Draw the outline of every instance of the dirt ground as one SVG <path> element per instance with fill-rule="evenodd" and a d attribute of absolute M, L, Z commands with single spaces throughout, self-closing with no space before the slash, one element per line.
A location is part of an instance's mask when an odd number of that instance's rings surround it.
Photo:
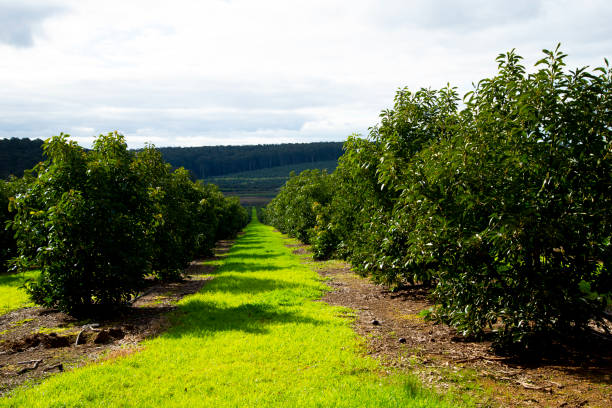
<path fill-rule="evenodd" d="M 315 265 L 332 289 L 323 299 L 327 303 L 351 308 L 356 311 L 354 330 L 367 340 L 367 353 L 383 361 L 384 365 L 416 373 L 424 383 L 441 390 L 455 389 L 461 393 L 468 393 L 482 406 L 523 407 L 612 407 L 612 338 L 595 333 L 584 340 L 581 349 L 551 345 L 555 352 L 545 358 L 521 358 L 496 355 L 491 348 L 491 343 L 467 341 L 448 326 L 433 323 L 424 319 L 419 312 L 432 306 L 425 288 L 412 287 L 396 292 L 391 292 L 353 273 L 348 265 L 337 261 L 325 262 L 313 262 L 306 246 L 288 245 L 307 262 Z"/>
<path fill-rule="evenodd" d="M 0 316 L 0 396 L 26 381 L 41 379 L 55 373 L 83 365 L 92 361 L 106 359 L 135 352 L 142 348 L 141 342 L 164 331 L 169 326 L 168 313 L 176 309 L 176 302 L 186 295 L 197 293 L 210 278 L 209 274 L 214 270 L 214 266 L 204 264 L 205 260 L 196 260 L 187 268 L 183 281 L 179 282 L 153 284 L 138 297 L 127 307 L 113 317 L 97 321 L 79 320 L 56 310 L 38 307 L 25 308 Z M 220 241 L 215 251 L 217 256 L 227 252 L 232 245 L 233 241 Z"/>

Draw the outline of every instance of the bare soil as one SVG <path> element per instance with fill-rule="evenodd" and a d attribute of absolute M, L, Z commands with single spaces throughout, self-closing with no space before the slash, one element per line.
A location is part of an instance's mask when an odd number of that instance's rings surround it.
<path fill-rule="evenodd" d="M 315 265 L 332 289 L 322 300 L 330 304 L 348 307 L 355 311 L 354 330 L 367 340 L 367 353 L 381 360 L 384 365 L 417 374 L 425 384 L 443 390 L 453 389 L 469 394 L 482 406 L 525 407 L 612 407 L 612 339 L 595 332 L 582 338 L 579 346 L 551 344 L 548 355 L 523 357 L 519 356 L 509 357 L 495 354 L 489 342 L 478 342 L 465 339 L 450 327 L 429 321 L 422 317 L 421 311 L 432 306 L 427 289 L 416 286 L 393 292 L 351 272 L 349 265 L 337 261 L 327 262 L 315 262 L 307 255 L 304 260 Z M 308 247 L 291 245 L 295 254 L 308 254 Z"/>
<path fill-rule="evenodd" d="M 113 316 L 95 321 L 78 319 L 53 309 L 37 307 L 25 308 L 0 316 L 0 396 L 28 380 L 37 380 L 62 371 L 87 364 L 92 361 L 130 354 L 142 349 L 141 341 L 160 334 L 169 327 L 169 313 L 177 308 L 176 302 L 185 296 L 199 291 L 212 277 L 208 275 L 216 268 L 211 265 L 204 265 L 205 260 L 195 260 L 185 271 L 183 281 L 166 283 L 154 283 L 129 305 Z M 220 241 L 215 250 L 215 257 L 227 252 L 234 241 Z"/>

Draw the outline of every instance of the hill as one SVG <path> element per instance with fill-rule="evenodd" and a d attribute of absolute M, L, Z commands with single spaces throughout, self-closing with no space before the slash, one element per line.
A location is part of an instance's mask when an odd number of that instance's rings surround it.
<path fill-rule="evenodd" d="M 184 167 L 189 170 L 196 179 L 201 179 L 243 172 L 287 166 L 296 166 L 296 170 L 307 168 L 318 168 L 314 163 L 336 161 L 342 153 L 342 142 L 317 142 L 313 143 L 300 143 L 268 145 L 182 147 L 165 147 L 159 148 L 165 160 L 175 167 Z M 31 168 L 42 159 L 42 140 L 38 139 L 33 140 L 12 138 L 13 139 L 0 139 L 0 178 L 6 178 L 11 174 L 22 176 L 24 170 Z M 283 175 L 286 169 L 283 169 L 279 174 Z M 303 167 L 304 163 L 309 163 L 307 167 Z"/>
<path fill-rule="evenodd" d="M 295 165 L 303 163 L 313 163 L 323 161 L 336 161 L 342 154 L 342 142 L 316 142 L 312 143 L 300 143 L 268 145 L 182 147 L 169 147 L 159 148 L 165 160 L 174 166 L 189 169 L 196 178 L 202 179 L 241 172 L 270 168 Z"/>
<path fill-rule="evenodd" d="M 284 185 L 292 171 L 298 174 L 304 170 L 309 169 L 325 169 L 330 173 L 334 171 L 337 165 L 337 160 L 329 160 L 274 167 L 250 171 L 234 173 L 204 179 L 205 182 L 216 184 L 224 194 L 239 196 L 243 204 L 248 205 L 254 205 L 258 206 L 267 204 L 278 192 L 281 186 Z"/>
<path fill-rule="evenodd" d="M 7 178 L 11 174 L 19 177 L 23 176 L 23 171 L 31 168 L 39 162 L 43 160 L 43 153 L 41 148 L 43 141 L 39 139 L 32 140 L 28 139 L 10 138 L 12 139 L 0 139 L 0 178 Z"/>

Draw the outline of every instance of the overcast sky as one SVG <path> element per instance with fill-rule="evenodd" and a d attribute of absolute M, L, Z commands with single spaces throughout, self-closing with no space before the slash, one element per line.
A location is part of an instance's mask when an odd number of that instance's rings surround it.
<path fill-rule="evenodd" d="M 612 0 L 549 1 L 527 0 L 498 1 L 494 0 L 352 0 L 348 1 L 238 0 L 143 0 L 52 0 L 44 1 L 0 0 L 0 137 L 46 138 L 63 132 L 71 134 L 82 146 L 90 146 L 94 135 L 116 130 L 126 135 L 129 147 L 139 147 L 148 141 L 160 147 L 324 141 L 340 141 L 353 132 L 367 134 L 367 128 L 376 124 L 380 110 L 392 107 L 394 92 L 401 86 L 442 88 L 448 81 L 463 93 L 471 89 L 471 84 L 496 72 L 495 56 L 514 47 L 530 67 L 541 57 L 541 48 L 553 48 L 560 42 L 570 68 L 602 65 L 604 57 L 612 58 Z"/>

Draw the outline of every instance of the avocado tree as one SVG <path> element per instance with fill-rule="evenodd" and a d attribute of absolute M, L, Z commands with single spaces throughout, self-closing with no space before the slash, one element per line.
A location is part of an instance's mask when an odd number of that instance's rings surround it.
<path fill-rule="evenodd" d="M 277 196 L 267 205 L 266 217 L 267 221 L 283 232 L 308 244 L 313 236 L 316 223 L 315 208 L 319 205 L 326 205 L 331 199 L 333 192 L 331 177 L 323 170 L 314 169 L 312 170 L 305 170 L 298 175 L 291 172 L 290 177 Z"/>
<path fill-rule="evenodd" d="M 349 259 L 356 269 L 390 285 L 421 283 L 431 284 L 438 305 L 433 316 L 469 335 L 480 336 L 490 330 L 499 343 L 527 347 L 537 340 L 584 330 L 591 322 L 602 323 L 612 290 L 612 125 L 611 72 L 607 61 L 603 67 L 565 71 L 565 56 L 557 47 L 536 64 L 536 71 L 528 74 L 514 50 L 498 57 L 498 75 L 483 80 L 465 96 L 462 109 L 456 91 L 449 86 L 440 90 L 422 89 L 414 93 L 404 88 L 397 92 L 393 109 L 382 111 L 380 124 L 370 129 L 368 138 L 349 137 L 335 173 L 331 177 L 331 198 L 316 203 L 304 193 L 316 183 L 309 177 L 291 179 L 267 208 L 266 218 L 280 230 L 312 243 L 316 257 L 335 255 Z"/>
<path fill-rule="evenodd" d="M 39 176 L 12 202 L 12 209 L 16 212 L 12 224 L 16 234 L 19 257 L 15 263 L 18 268 L 23 269 L 35 266 L 41 270 L 39 278 L 26 286 L 35 303 L 75 313 L 89 313 L 94 305 L 116 305 L 126 302 L 142 287 L 144 274 L 149 271 L 151 248 L 149 237 L 152 229 L 153 209 L 144 180 L 131 169 L 132 155 L 128 150 L 123 136 L 115 132 L 100 136 L 95 140 L 92 150 L 87 152 L 62 134 L 45 141 L 43 148 L 47 158 L 34 169 Z"/>
<path fill-rule="evenodd" d="M 7 222 L 12 218 L 9 212 L 9 200 L 14 195 L 12 187 L 8 181 L 0 180 L 0 273 L 7 271 L 7 261 L 15 255 L 16 251 L 16 244 L 13 236 L 13 232 L 10 228 L 6 228 Z"/>
<path fill-rule="evenodd" d="M 439 272 L 435 295 L 439 302 L 438 317 L 468 333 L 479 334 L 488 326 L 495 330 L 499 341 L 527 346 L 532 340 L 562 335 L 585 328 L 590 321 L 601 319 L 606 297 L 598 294 L 611 292 L 612 178 L 610 72 L 607 66 L 590 73 L 583 69 L 563 72 L 565 55 L 558 50 L 545 51 L 545 58 L 538 62 L 539 70 L 528 75 L 514 51 L 500 56 L 498 76 L 482 81 L 466 99 L 465 122 L 456 136 L 423 152 L 416 167 L 422 177 L 406 191 L 402 204 L 416 222 L 409 222 L 416 245 L 408 247 L 408 257 L 418 252 L 427 243 L 433 244 L 426 254 L 435 261 Z"/>

